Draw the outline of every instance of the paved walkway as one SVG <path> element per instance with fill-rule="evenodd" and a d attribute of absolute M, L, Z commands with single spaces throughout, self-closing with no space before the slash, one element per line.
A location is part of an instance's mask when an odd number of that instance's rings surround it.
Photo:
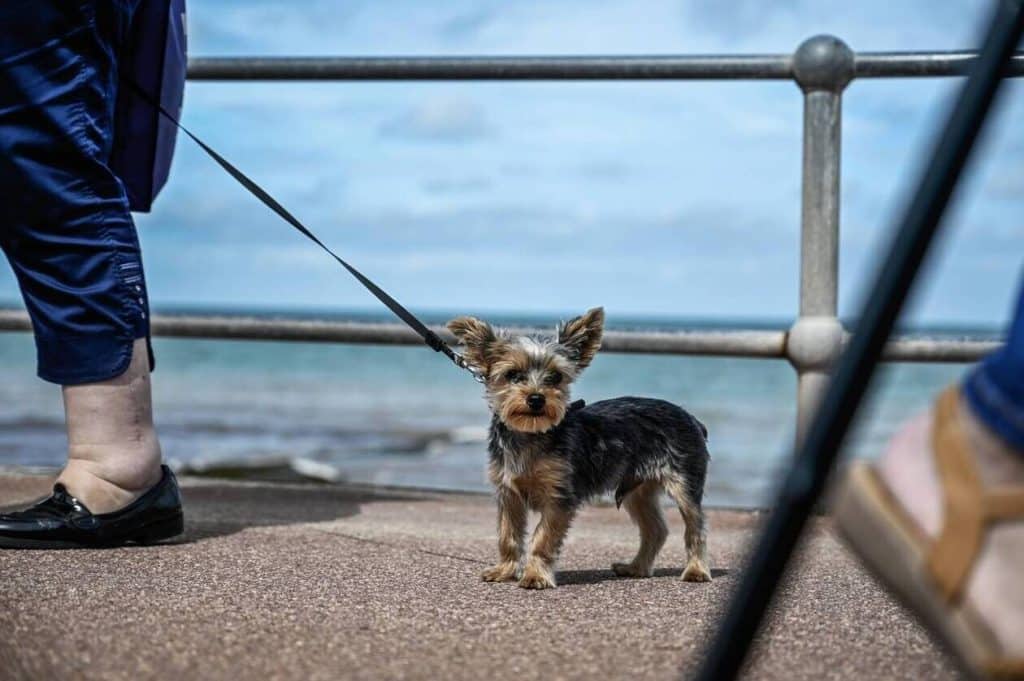
<path fill-rule="evenodd" d="M 478 573 L 494 560 L 494 511 L 488 498 L 463 495 L 376 492 L 330 487 L 185 481 L 188 533 L 177 544 L 74 552 L 0 552 L 0 679 L 449 679 L 674 678 L 682 667 L 691 671 L 739 574 L 743 553 L 758 522 L 757 514 L 723 511 L 711 513 L 710 555 L 716 581 L 695 585 L 678 580 L 683 558 L 680 518 L 670 514 L 671 537 L 652 580 L 614 578 L 608 564 L 631 556 L 637 540 L 625 514 L 610 508 L 590 508 L 582 514 L 568 539 L 555 590 L 536 592 L 478 581 Z M 820 519 L 814 522 L 803 555 L 776 605 L 746 677 L 760 679 L 957 679 L 949 660 L 851 560 Z M 43 478 L 0 476 L 0 507 L 45 494 L 49 482 Z"/>

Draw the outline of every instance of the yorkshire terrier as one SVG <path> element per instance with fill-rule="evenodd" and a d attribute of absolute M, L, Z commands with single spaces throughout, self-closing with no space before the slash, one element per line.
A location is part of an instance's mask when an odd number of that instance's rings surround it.
<path fill-rule="evenodd" d="M 485 582 L 517 581 L 520 588 L 543 589 L 556 586 L 554 564 L 575 514 L 585 501 L 614 490 L 616 506 L 624 505 L 640 532 L 640 550 L 630 563 L 613 563 L 614 573 L 628 577 L 651 577 L 654 562 L 668 535 L 659 502 L 663 489 L 678 506 L 684 520 L 687 563 L 681 578 L 698 583 L 712 579 L 707 566 L 705 522 L 701 504 L 709 456 L 706 445 L 707 429 L 696 418 L 678 406 L 662 400 L 636 397 L 621 397 L 589 404 L 570 401 L 570 385 L 593 360 L 601 344 L 604 321 L 604 310 L 598 307 L 557 327 L 557 338 L 513 336 L 473 317 L 459 317 L 446 325 L 464 346 L 464 358 L 481 374 L 492 416 L 489 434 L 489 479 L 496 488 L 500 562 L 482 573 Z M 521 572 L 528 508 L 541 514 Z"/>

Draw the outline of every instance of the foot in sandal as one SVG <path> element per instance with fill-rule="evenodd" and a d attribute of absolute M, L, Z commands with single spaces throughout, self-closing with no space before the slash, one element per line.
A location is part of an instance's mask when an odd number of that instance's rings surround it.
<path fill-rule="evenodd" d="M 941 395 L 934 410 L 910 422 L 893 439 L 877 466 L 855 464 L 841 486 L 837 506 L 837 523 L 841 533 L 870 568 L 903 599 L 978 678 L 1024 679 L 1024 522 L 1024 452 L 1018 452 L 979 422 L 954 388 Z"/>

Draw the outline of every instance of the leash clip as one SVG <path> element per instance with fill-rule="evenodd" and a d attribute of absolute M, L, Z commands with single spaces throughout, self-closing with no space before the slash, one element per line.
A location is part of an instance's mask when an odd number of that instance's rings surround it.
<path fill-rule="evenodd" d="M 457 366 L 469 372 L 477 383 L 485 384 L 486 379 L 482 370 L 471 364 L 460 354 L 453 351 L 453 360 Z"/>

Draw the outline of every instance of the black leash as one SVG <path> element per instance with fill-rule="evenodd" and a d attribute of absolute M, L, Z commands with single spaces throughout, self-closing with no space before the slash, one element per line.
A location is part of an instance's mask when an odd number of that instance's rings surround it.
<path fill-rule="evenodd" d="M 238 182 L 254 196 L 288 223 L 331 256 L 400 319 L 420 336 L 429 347 L 444 354 L 457 366 L 470 372 L 478 382 L 483 382 L 483 377 L 479 369 L 469 364 L 462 355 L 456 352 L 442 339 L 415 316 L 372 281 L 334 252 L 266 191 L 245 174 L 210 147 L 185 127 L 161 105 L 157 102 L 134 81 L 122 76 L 122 80 L 132 87 L 135 92 L 163 115 L 191 139 Z"/>

